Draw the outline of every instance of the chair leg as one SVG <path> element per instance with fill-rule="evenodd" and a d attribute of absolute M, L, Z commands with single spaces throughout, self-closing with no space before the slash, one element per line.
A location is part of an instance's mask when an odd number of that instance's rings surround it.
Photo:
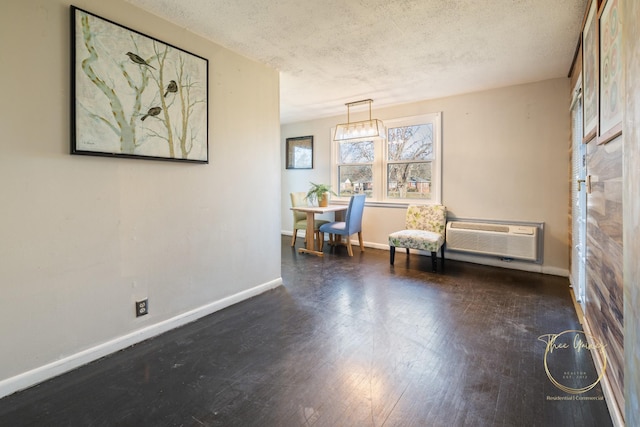
<path fill-rule="evenodd" d="M 445 265 L 445 261 L 444 244 L 441 248 L 441 271 L 444 272 Z"/>
<path fill-rule="evenodd" d="M 410 253 L 410 249 L 408 248 L 406 248 L 406 254 L 409 255 Z"/>
<path fill-rule="evenodd" d="M 432 264 L 432 271 L 435 272 L 437 271 L 437 252 L 431 252 Z"/>
<path fill-rule="evenodd" d="M 319 236 L 318 241 L 318 250 L 319 252 L 323 252 L 324 240 L 324 233 L 322 232 L 318 232 Z"/>
<path fill-rule="evenodd" d="M 353 252 L 351 242 L 350 236 L 346 236 L 346 241 L 348 253 L 348 254 L 351 258 L 353 256 Z"/>
<path fill-rule="evenodd" d="M 293 233 L 291 245 L 292 247 L 295 246 L 297 234 L 297 231 L 299 230 L 295 229 L 294 228 Z"/>
<path fill-rule="evenodd" d="M 390 264 L 393 265 L 394 265 L 395 251 L 395 246 L 390 246 Z"/>
<path fill-rule="evenodd" d="M 362 232 L 358 232 L 359 243 L 360 245 L 361 252 L 363 252 L 365 251 L 364 247 L 363 242 Z"/>

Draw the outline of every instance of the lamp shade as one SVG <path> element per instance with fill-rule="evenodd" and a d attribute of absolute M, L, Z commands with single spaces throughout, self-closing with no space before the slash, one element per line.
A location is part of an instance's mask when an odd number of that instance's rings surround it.
<path fill-rule="evenodd" d="M 386 138 L 386 130 L 382 121 L 377 119 L 371 119 L 371 103 L 374 102 L 370 99 L 344 104 L 347 106 L 347 123 L 339 124 L 336 126 L 333 141 L 344 141 L 365 140 L 375 138 Z M 369 108 L 369 119 L 367 120 L 352 122 L 350 120 L 350 107 L 360 104 L 368 104 Z"/>
<path fill-rule="evenodd" d="M 385 138 L 386 131 L 382 121 L 377 119 L 371 119 L 362 121 L 339 124 L 335 127 L 334 139 L 335 141 L 358 140 L 374 138 Z"/>

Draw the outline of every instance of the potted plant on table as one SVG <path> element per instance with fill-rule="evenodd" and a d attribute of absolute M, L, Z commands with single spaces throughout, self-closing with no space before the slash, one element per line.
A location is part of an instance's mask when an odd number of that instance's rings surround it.
<path fill-rule="evenodd" d="M 325 184 L 317 184 L 310 182 L 311 186 L 305 198 L 313 203 L 316 199 L 319 206 L 324 207 L 328 206 L 329 194 L 338 195 L 332 191 L 330 186 Z"/>

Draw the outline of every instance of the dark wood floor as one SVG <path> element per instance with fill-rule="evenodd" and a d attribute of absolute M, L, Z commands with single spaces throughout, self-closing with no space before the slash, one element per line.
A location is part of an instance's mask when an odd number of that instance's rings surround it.
<path fill-rule="evenodd" d="M 282 268 L 283 286 L 17 394 L 0 399 L 0 426 L 394 426 L 611 426 L 604 400 L 550 400 L 559 397 L 571 397 L 549 382 L 543 364 L 545 346 L 538 336 L 580 328 L 572 305 L 567 279 L 450 261 L 444 274 L 431 273 L 430 258 L 397 253 L 394 267 L 389 266 L 388 252 L 370 249 L 349 259 L 344 248 L 327 250 L 324 258 L 298 254 L 289 246 L 289 237 L 282 237 Z M 603 393 L 599 385 L 581 396 L 600 399 Z M 593 364 L 583 362 L 585 375 L 593 375 Z"/>

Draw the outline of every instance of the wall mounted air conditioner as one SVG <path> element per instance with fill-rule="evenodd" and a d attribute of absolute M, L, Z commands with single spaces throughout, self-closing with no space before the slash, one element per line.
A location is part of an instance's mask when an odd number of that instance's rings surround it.
<path fill-rule="evenodd" d="M 490 223 L 478 223 L 462 221 L 449 221 L 446 228 L 446 249 L 495 256 L 532 261 L 538 261 L 538 228 L 530 226 Z"/>

